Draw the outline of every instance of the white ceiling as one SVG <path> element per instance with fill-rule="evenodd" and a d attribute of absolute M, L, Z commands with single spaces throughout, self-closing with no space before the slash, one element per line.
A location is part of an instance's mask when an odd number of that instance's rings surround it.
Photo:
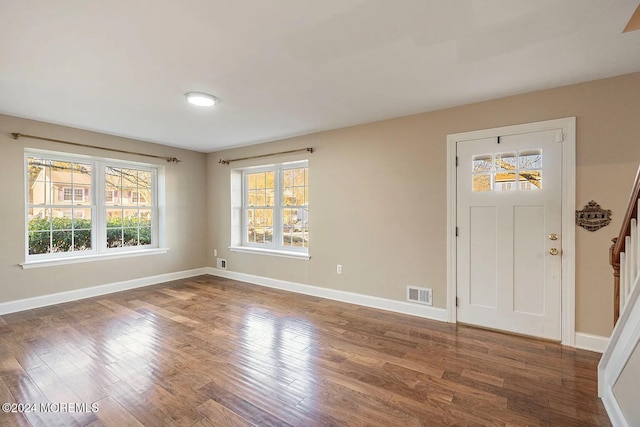
<path fill-rule="evenodd" d="M 25 117 L 206 152 L 341 127 L 632 72 L 640 70 L 640 31 L 621 33 L 639 2 L 633 0 L 221 0 L 55 0 L 0 0 L 0 113 Z M 206 91 L 219 97 L 222 103 L 211 109 L 199 109 L 186 103 L 183 94 L 188 91 Z"/>

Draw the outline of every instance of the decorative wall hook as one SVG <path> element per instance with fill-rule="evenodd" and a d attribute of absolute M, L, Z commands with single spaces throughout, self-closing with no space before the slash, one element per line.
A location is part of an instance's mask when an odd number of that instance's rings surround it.
<path fill-rule="evenodd" d="M 612 211 L 603 209 L 596 202 L 592 200 L 581 210 L 576 210 L 576 224 L 584 228 L 589 231 L 596 231 L 603 227 L 607 226 L 611 221 L 611 217 Z"/>

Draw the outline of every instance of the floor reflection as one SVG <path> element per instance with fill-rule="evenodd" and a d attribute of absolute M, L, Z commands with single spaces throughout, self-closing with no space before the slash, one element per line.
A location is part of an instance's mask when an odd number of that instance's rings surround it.
<path fill-rule="evenodd" d="M 268 382 L 272 388 L 272 393 L 285 402 L 291 404 L 298 404 L 306 397 L 315 397 L 317 381 L 314 358 L 317 353 L 314 337 L 316 332 L 313 323 L 301 317 L 283 317 L 267 313 L 249 310 L 243 318 L 241 337 L 237 345 L 241 347 L 239 364 L 245 373 L 257 379 Z"/>

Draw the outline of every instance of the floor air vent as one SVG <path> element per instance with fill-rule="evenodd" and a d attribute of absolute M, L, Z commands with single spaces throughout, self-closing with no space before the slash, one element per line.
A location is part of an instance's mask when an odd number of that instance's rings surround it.
<path fill-rule="evenodd" d="M 411 302 L 428 305 L 432 305 L 432 289 L 428 288 L 423 288 L 411 286 L 407 286 L 407 300 Z"/>

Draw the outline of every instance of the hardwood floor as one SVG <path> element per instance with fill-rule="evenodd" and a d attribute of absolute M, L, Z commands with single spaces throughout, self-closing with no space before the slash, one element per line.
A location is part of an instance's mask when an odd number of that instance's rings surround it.
<path fill-rule="evenodd" d="M 203 276 L 0 317 L 0 402 L 37 405 L 22 413 L 0 413 L 0 425 L 156 426 L 169 425 L 200 426 L 248 426 L 375 425 L 379 426 L 518 425 L 598 426 L 611 424 L 597 395 L 597 354 L 542 341 L 427 320 L 255 286 L 211 276 Z"/>

